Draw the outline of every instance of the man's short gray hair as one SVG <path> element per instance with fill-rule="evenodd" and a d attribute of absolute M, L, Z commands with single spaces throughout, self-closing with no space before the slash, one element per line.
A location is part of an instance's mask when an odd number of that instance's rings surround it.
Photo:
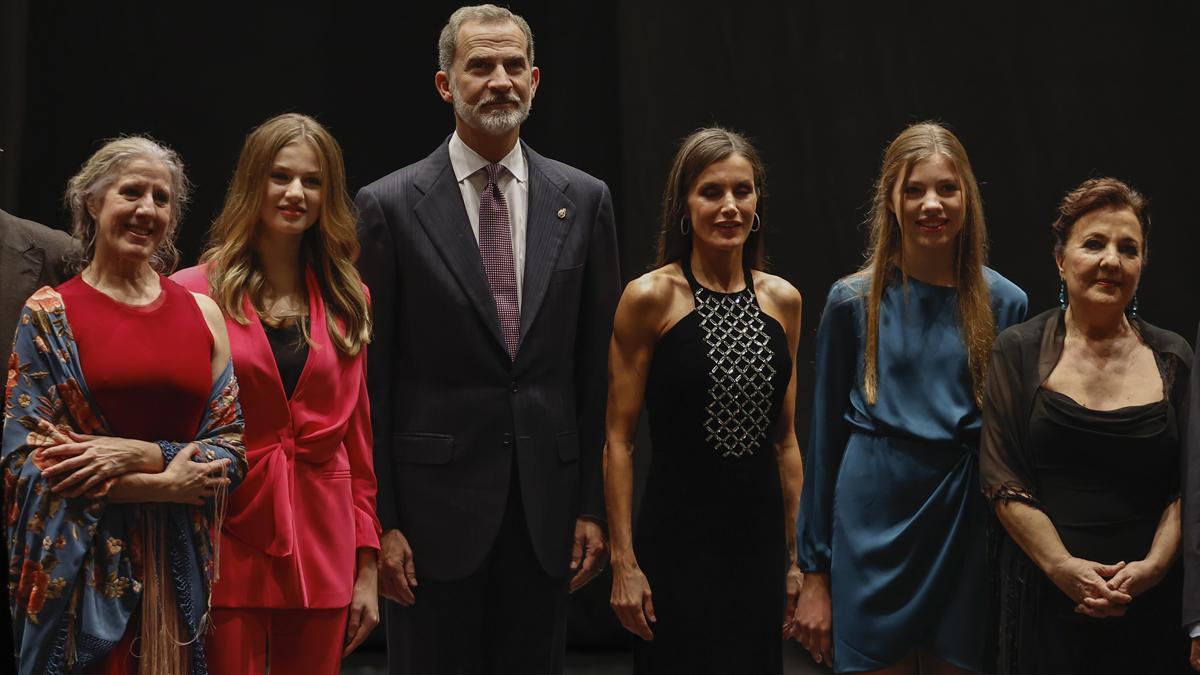
<path fill-rule="evenodd" d="M 527 22 L 519 15 L 512 13 L 509 9 L 490 4 L 472 6 L 464 6 L 453 12 L 440 34 L 438 44 L 439 67 L 441 71 L 449 73 L 451 69 L 456 50 L 458 33 L 464 23 L 472 21 L 487 24 L 512 22 L 520 28 L 526 38 L 528 66 L 532 67 L 534 60 L 534 42 L 531 30 Z"/>

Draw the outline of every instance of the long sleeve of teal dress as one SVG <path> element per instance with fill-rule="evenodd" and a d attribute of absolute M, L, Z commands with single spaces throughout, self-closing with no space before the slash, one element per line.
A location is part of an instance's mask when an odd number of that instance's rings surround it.
<path fill-rule="evenodd" d="M 838 281 L 830 290 L 822 316 L 816 342 L 816 360 L 810 434 L 804 461 L 805 478 L 801 498 L 801 517 L 798 523 L 798 564 L 804 572 L 830 573 L 833 513 L 831 508 L 837 473 L 851 428 L 845 417 L 846 403 L 854 386 L 854 378 L 861 368 L 856 336 L 864 333 L 859 324 L 855 304 L 858 294 L 844 281 Z"/>
<path fill-rule="evenodd" d="M 891 665 L 920 647 L 959 667 L 978 672 L 982 666 L 986 597 L 986 505 L 978 490 L 978 444 L 981 420 L 960 329 L 957 289 L 898 279 L 886 288 L 880 309 L 876 402 L 869 404 L 862 386 L 865 336 L 865 297 L 870 281 L 867 275 L 855 275 L 839 281 L 831 288 L 817 336 L 813 406 L 797 535 L 799 565 L 805 571 L 830 573 L 833 620 L 834 669 L 838 672 L 873 670 Z M 995 272 L 985 267 L 997 332 L 1024 319 L 1027 303 L 1024 292 Z"/>

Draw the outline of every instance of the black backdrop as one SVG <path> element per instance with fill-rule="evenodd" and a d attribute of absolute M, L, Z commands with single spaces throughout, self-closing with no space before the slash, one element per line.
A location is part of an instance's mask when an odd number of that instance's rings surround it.
<path fill-rule="evenodd" d="M 1152 198 L 1155 230 L 1140 299 L 1143 317 L 1192 339 L 1198 318 L 1192 275 L 1200 239 L 1190 207 L 1200 178 L 1193 92 L 1199 63 L 1200 5 L 1194 2 L 1058 3 L 790 2 L 512 2 L 533 26 L 543 83 L 522 136 L 541 152 L 589 171 L 610 183 L 616 202 L 623 269 L 628 279 L 644 270 L 652 258 L 660 191 L 677 140 L 696 127 L 719 122 L 755 137 L 768 165 L 767 247 L 775 272 L 791 280 L 806 298 L 801 346 L 798 431 L 806 437 L 813 336 L 829 284 L 861 263 L 864 210 L 884 145 L 907 123 L 924 119 L 946 121 L 964 141 L 982 186 L 991 237 L 991 265 L 1029 292 L 1031 312 L 1049 307 L 1058 296 L 1048 227 L 1061 194 L 1088 176 L 1112 175 L 1128 180 Z M 192 262 L 220 202 L 245 132 L 272 114 L 292 110 L 314 114 L 329 126 L 344 146 L 351 191 L 430 152 L 452 130 L 452 115 L 433 90 L 437 34 L 455 4 L 441 1 L 304 5 L 290 2 L 176 3 L 3 0 L 0 126 L 0 208 L 65 228 L 59 197 L 66 180 L 104 136 L 146 131 L 181 151 L 197 190 L 181 236 L 186 262 Z"/>

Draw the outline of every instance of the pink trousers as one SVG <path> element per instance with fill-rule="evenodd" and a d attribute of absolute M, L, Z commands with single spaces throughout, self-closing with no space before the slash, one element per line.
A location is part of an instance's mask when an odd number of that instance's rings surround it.
<path fill-rule="evenodd" d="M 213 607 L 212 612 L 214 631 L 207 638 L 208 671 L 216 675 L 263 675 L 269 661 L 272 673 L 303 673 L 315 675 L 335 675 L 339 673 L 345 641 L 348 607 L 329 609 L 271 609 L 263 608 L 241 609 Z"/>

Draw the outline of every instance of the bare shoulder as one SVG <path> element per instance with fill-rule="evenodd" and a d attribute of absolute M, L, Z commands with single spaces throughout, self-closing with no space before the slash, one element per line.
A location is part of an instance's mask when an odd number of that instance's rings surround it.
<path fill-rule="evenodd" d="M 190 292 L 205 318 L 210 324 L 214 321 L 223 322 L 221 310 L 214 300 L 204 294 L 195 292 Z"/>
<path fill-rule="evenodd" d="M 688 291 L 688 284 L 677 264 L 670 264 L 645 273 L 627 284 L 622 295 L 621 304 L 639 312 L 656 311 L 666 311 L 680 294 Z"/>
<path fill-rule="evenodd" d="M 789 282 L 781 277 L 764 272 L 755 270 L 753 272 L 756 291 L 782 310 L 789 312 L 800 312 L 802 305 L 802 297 L 799 291 Z"/>
<path fill-rule="evenodd" d="M 201 293 L 191 292 L 191 294 L 202 314 L 214 337 L 220 342 L 227 341 L 227 331 L 223 314 L 219 306 L 216 302 L 206 295 Z"/>
<path fill-rule="evenodd" d="M 649 341 L 661 335 L 692 308 L 691 291 L 678 264 L 670 264 L 646 273 L 635 279 L 626 286 L 618 306 L 614 329 L 617 333 L 642 335 Z"/>

